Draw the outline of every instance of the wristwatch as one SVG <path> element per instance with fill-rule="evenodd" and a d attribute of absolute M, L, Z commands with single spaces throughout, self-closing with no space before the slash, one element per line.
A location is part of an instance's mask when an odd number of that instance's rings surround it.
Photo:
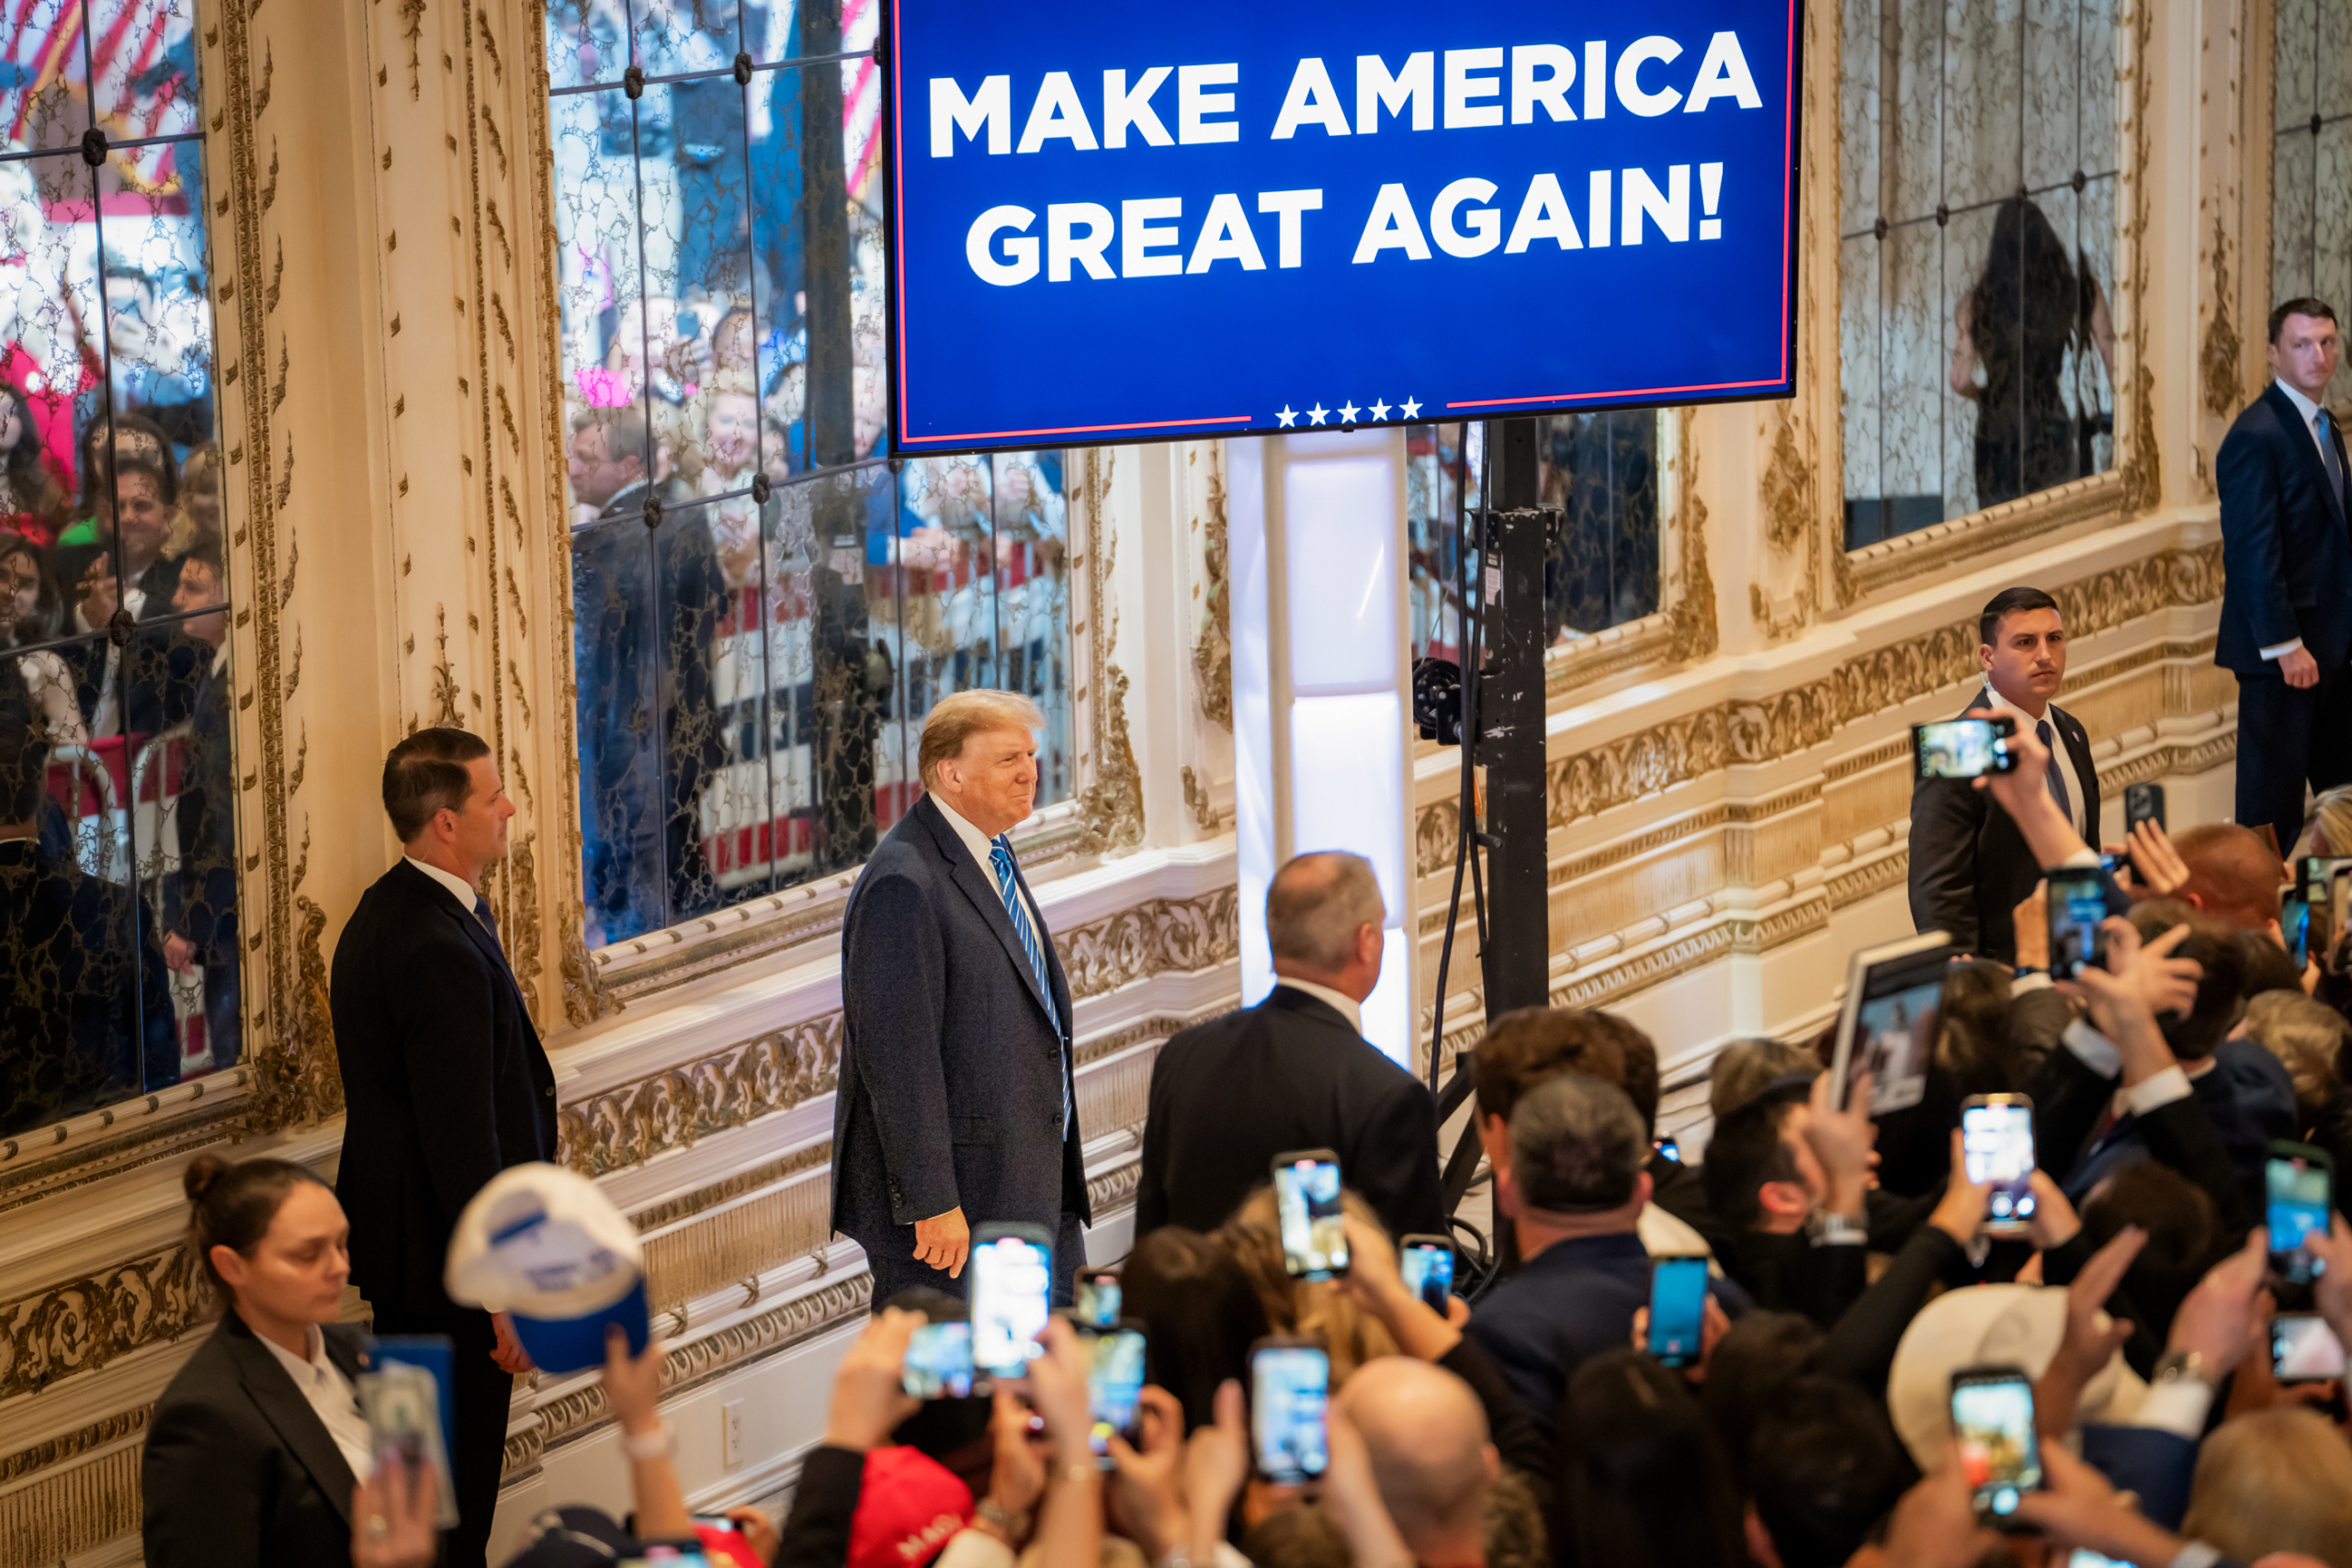
<path fill-rule="evenodd" d="M 2181 1382 L 2194 1382 L 2211 1390 L 2220 1380 L 2208 1366 L 2200 1353 L 2193 1350 L 2166 1350 L 2155 1363 L 2152 1383 L 2158 1386 Z"/>
<path fill-rule="evenodd" d="M 1860 1246 L 1867 1243 L 1867 1229 L 1864 1224 L 1847 1215 L 1832 1212 L 1822 1212 L 1813 1215 L 1805 1222 L 1808 1236 L 1813 1246 Z"/>
<path fill-rule="evenodd" d="M 1001 1533 L 1008 1544 L 1018 1550 L 1019 1544 L 1026 1540 L 1032 1522 L 1031 1510 L 1007 1510 L 991 1497 L 983 1497 L 976 1506 L 975 1517 Z"/>

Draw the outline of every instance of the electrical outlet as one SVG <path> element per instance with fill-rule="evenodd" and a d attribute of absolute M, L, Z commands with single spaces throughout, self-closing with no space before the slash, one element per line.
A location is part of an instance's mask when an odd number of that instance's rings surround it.
<path fill-rule="evenodd" d="M 743 1450 L 744 1402 L 739 1399 L 722 1404 L 723 1434 L 723 1462 L 726 1468 L 735 1468 L 742 1462 Z"/>

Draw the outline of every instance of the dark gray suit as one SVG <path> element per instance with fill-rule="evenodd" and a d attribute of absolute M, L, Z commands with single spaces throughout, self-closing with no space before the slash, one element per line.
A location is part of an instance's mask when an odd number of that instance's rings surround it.
<path fill-rule="evenodd" d="M 960 1207 L 968 1224 L 1026 1221 L 1057 1235 L 1056 1292 L 1065 1292 L 1078 1262 L 1079 1225 L 1090 1219 L 1079 1128 L 1064 1129 L 1064 1094 L 1073 1095 L 1069 987 L 1042 919 L 1035 925 L 1048 971 L 1053 1018 L 994 884 L 927 794 L 880 843 L 860 876 L 846 910 L 842 967 L 844 1025 L 833 1142 L 833 1227 L 865 1247 L 875 1273 L 875 1304 L 919 1284 L 961 1294 L 963 1283 L 914 1260 L 914 1224 Z"/>

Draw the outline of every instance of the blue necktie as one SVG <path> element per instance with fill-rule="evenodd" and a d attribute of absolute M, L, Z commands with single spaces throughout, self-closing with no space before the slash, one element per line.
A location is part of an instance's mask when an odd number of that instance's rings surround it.
<path fill-rule="evenodd" d="M 1058 1037 L 1059 1021 L 1053 1001 L 1053 993 L 1042 947 L 1031 923 L 1015 877 L 1013 858 L 1008 839 L 1002 836 L 991 840 L 990 861 L 1003 906 L 1030 964 L 1050 1021 Z M 1068 1081 L 1065 1077 L 1063 1089 L 1064 1129 L 1066 1135 L 1072 1121 Z"/>
<path fill-rule="evenodd" d="M 2045 782 L 2048 791 L 2070 825 L 2075 821 L 2070 795 L 2057 756 L 2057 743 L 2052 724 L 2045 718 L 2037 722 L 2036 730 L 2038 738 L 2046 750 Z"/>
<path fill-rule="evenodd" d="M 2324 407 L 2317 411 L 2313 422 L 2320 444 L 2324 466 L 2338 501 L 2352 510 L 2352 498 L 2347 498 L 2341 461 L 2335 440 L 2331 419 L 2327 410 Z"/>

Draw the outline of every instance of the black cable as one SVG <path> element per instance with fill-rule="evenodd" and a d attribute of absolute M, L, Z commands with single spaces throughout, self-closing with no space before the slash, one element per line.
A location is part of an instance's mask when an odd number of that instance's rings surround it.
<path fill-rule="evenodd" d="M 1436 977 L 1428 1084 L 1433 1095 L 1438 1092 L 1446 987 L 1461 897 L 1465 856 L 1469 848 L 1474 801 L 1472 686 L 1465 671 L 1460 693 L 1461 711 L 1460 728 L 1463 775 L 1457 804 L 1457 843 L 1448 915 Z M 1466 534 L 1468 462 L 1466 446 L 1468 421 L 1462 423 L 1463 443 L 1458 454 L 1461 472 L 1457 481 L 1454 527 L 1455 570 L 1459 587 L 1457 602 L 1458 630 L 1457 651 L 1467 663 L 1469 650 L 1467 643 L 1470 581 Z"/>

